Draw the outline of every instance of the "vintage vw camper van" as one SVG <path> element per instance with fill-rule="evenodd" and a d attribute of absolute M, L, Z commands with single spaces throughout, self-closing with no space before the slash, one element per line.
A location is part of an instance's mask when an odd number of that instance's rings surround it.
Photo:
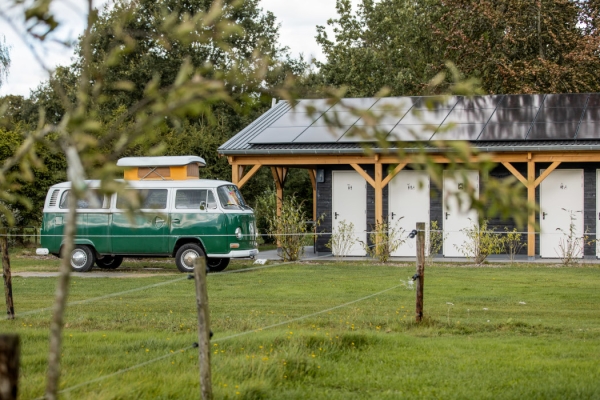
<path fill-rule="evenodd" d="M 126 180 L 125 192 L 106 196 L 97 191 L 100 181 L 85 181 L 97 201 L 93 202 L 80 200 L 77 205 L 75 248 L 69 256 L 73 271 L 87 272 L 95 265 L 101 268 L 112 269 L 119 267 L 124 257 L 174 257 L 178 269 L 182 272 L 192 272 L 195 258 L 199 256 L 206 256 L 209 270 L 216 272 L 225 270 L 231 258 L 253 257 L 258 253 L 256 239 L 256 227 L 254 214 L 235 185 L 226 181 L 198 179 L 173 180 L 165 179 L 163 170 L 161 179 L 139 180 Z M 64 244 L 63 232 L 69 206 L 70 181 L 52 186 L 49 190 L 44 204 L 41 242 L 42 248 L 37 250 L 37 254 L 51 254 L 62 257 L 61 250 Z M 128 212 L 129 202 L 125 200 L 134 196 L 141 200 L 140 210 L 135 213 Z"/>

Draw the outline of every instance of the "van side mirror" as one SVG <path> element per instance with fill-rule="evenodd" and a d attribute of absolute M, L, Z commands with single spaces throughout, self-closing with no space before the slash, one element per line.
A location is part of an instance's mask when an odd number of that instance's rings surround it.
<path fill-rule="evenodd" d="M 203 200 L 200 204 L 199 208 L 201 209 L 199 210 L 205 210 L 206 208 L 206 202 L 204 201 Z"/>

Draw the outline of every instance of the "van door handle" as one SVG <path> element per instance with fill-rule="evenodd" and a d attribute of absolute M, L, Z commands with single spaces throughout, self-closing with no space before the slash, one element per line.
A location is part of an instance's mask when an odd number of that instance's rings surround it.
<path fill-rule="evenodd" d="M 155 217 L 154 222 L 155 226 L 158 228 L 162 227 L 165 221 L 161 218 L 159 217 Z"/>
<path fill-rule="evenodd" d="M 339 214 L 336 212 L 334 212 L 335 219 L 337 220 L 337 218 Z"/>
<path fill-rule="evenodd" d="M 544 212 L 542 214 L 542 219 L 545 220 L 545 218 L 547 214 L 548 213 Z"/>
<path fill-rule="evenodd" d="M 173 219 L 172 222 L 174 224 L 178 224 L 180 223 L 180 219 Z"/>
<path fill-rule="evenodd" d="M 447 220 L 449 216 L 449 214 L 447 211 L 445 214 L 445 219 Z"/>

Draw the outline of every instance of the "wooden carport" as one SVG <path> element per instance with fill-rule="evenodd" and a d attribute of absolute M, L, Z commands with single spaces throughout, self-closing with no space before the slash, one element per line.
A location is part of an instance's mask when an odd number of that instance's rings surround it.
<path fill-rule="evenodd" d="M 313 189 L 313 218 L 316 218 L 316 170 L 318 165 L 351 165 L 373 188 L 375 192 L 375 213 L 377 222 L 382 222 L 384 218 L 383 211 L 383 190 L 395 175 L 406 166 L 413 163 L 412 157 L 408 155 L 400 161 L 396 156 L 376 154 L 372 156 L 364 155 L 321 155 L 317 156 L 307 155 L 275 155 L 229 156 L 228 160 L 232 168 L 232 181 L 241 188 L 262 166 L 270 168 L 276 184 L 278 203 L 278 216 L 281 212 L 281 203 L 286 175 L 289 168 L 301 168 L 308 169 Z M 535 203 L 535 190 L 548 175 L 562 163 L 585 162 L 600 162 L 600 151 L 569 152 L 547 151 L 503 154 L 491 154 L 492 161 L 502 164 L 527 188 L 527 197 L 529 202 Z M 535 213 L 531 212 L 529 216 L 527 250 L 528 256 L 534 257 L 536 236 L 535 227 Z M 535 176 L 535 163 L 552 163 L 541 175 Z M 448 157 L 438 154 L 433 154 L 429 156 L 437 163 L 450 163 Z M 512 164 L 525 163 L 527 167 L 527 176 L 523 176 Z M 372 178 L 360 165 L 373 165 L 376 177 Z M 383 165 L 396 165 L 392 172 L 384 178 Z"/>
<path fill-rule="evenodd" d="M 373 111 L 382 100 L 400 107 L 404 102 L 410 106 L 396 119 L 395 125 L 377 126 L 388 129 L 391 146 L 400 147 L 406 135 L 402 136 L 402 128 L 431 129 L 432 124 L 441 127 L 448 121 L 456 124 L 455 136 L 449 140 L 467 140 L 480 153 L 486 153 L 492 161 L 502 165 L 526 187 L 528 201 L 535 204 L 537 187 L 562 163 L 600 163 L 600 94 L 541 94 L 537 95 L 502 95 L 478 96 L 474 98 L 450 97 L 441 105 L 441 118 L 437 117 L 426 104 L 427 97 L 415 97 L 372 99 L 342 99 L 340 104 L 367 106 Z M 357 171 L 374 190 L 375 222 L 383 222 L 383 190 L 395 175 L 408 165 L 423 162 L 422 154 L 408 146 L 401 159 L 393 152 L 397 149 L 380 149 L 373 145 L 369 155 L 358 146 L 351 149 L 343 145 L 353 141 L 348 134 L 353 126 L 360 125 L 361 120 L 337 105 L 332 106 L 324 100 L 315 100 L 317 115 L 302 113 L 297 109 L 310 100 L 301 100 L 295 108 L 283 101 L 270 110 L 220 148 L 219 152 L 227 157 L 232 169 L 232 181 L 242 187 L 263 166 L 270 168 L 276 184 L 278 200 L 283 198 L 285 179 L 289 168 L 301 168 L 308 169 L 312 184 L 314 205 L 317 201 L 316 170 L 324 166 L 347 165 Z M 530 212 L 528 221 L 527 238 L 527 255 L 534 258 L 536 252 L 535 212 Z M 349 125 L 329 129 L 333 137 L 328 137 L 319 123 L 325 116 L 325 120 L 335 117 Z M 436 163 L 446 164 L 452 161 L 441 151 L 427 148 L 427 156 Z M 424 140 L 439 140 L 439 128 L 433 128 L 433 135 Z M 416 123 L 412 110 L 424 120 L 422 125 L 403 125 Z M 544 163 L 544 172 L 536 174 L 536 164 Z M 383 173 L 390 165 L 394 167 L 389 175 Z M 374 170 L 373 177 L 364 169 Z M 281 212 L 281 204 L 279 200 L 277 212 Z M 357 144 L 365 140 L 353 139 Z M 316 219 L 316 208 L 312 215 Z"/>

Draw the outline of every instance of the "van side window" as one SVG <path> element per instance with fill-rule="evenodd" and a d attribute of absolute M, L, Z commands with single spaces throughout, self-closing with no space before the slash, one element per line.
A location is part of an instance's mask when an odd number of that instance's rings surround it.
<path fill-rule="evenodd" d="M 175 203 L 175 208 L 178 209 L 215 209 L 217 206 L 213 193 L 209 190 L 178 190 L 176 194 Z"/>
<path fill-rule="evenodd" d="M 119 209 L 126 209 L 128 204 L 127 197 L 137 196 L 140 200 L 140 209 L 166 209 L 168 190 L 166 189 L 128 189 L 126 195 L 118 195 L 116 207 Z"/>
<path fill-rule="evenodd" d="M 207 192 L 206 190 L 177 190 L 175 202 L 175 209 L 199 209 L 202 202 L 206 202 Z"/>
<path fill-rule="evenodd" d="M 104 194 L 100 193 L 96 190 L 91 190 L 91 196 L 96 199 L 96 204 L 90 204 L 87 198 L 77 200 L 77 209 L 103 209 L 108 208 L 108 201 L 106 201 Z M 63 192 L 59 205 L 59 208 L 64 209 L 69 209 L 69 197 L 70 189 Z"/>

